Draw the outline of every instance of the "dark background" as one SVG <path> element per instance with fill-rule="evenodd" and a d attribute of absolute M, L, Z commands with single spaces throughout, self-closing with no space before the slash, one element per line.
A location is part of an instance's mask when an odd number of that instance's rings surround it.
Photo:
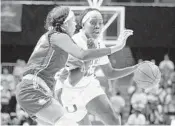
<path fill-rule="evenodd" d="M 125 14 L 126 14 L 125 19 L 126 19 L 125 23 L 126 27 L 134 30 L 134 35 L 128 39 L 127 46 L 129 46 L 131 50 L 133 56 L 136 61 L 140 58 L 147 60 L 155 59 L 158 63 L 162 60 L 165 53 L 169 54 L 171 60 L 175 61 L 175 8 L 171 7 L 143 7 L 127 6 Z M 22 32 L 1 32 L 1 45 L 2 53 L 1 62 L 16 62 L 17 59 L 23 59 L 27 61 L 37 41 L 41 35 L 45 32 L 44 25 L 44 21 L 48 12 L 54 5 L 23 5 L 22 22 Z"/>

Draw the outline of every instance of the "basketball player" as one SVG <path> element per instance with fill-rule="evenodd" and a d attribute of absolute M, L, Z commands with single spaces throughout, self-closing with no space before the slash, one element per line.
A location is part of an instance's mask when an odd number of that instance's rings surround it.
<path fill-rule="evenodd" d="M 66 123 L 73 123 L 73 121 L 67 119 L 64 114 L 62 107 L 58 101 L 53 98 L 53 90 L 56 82 L 54 78 L 55 73 L 64 67 L 69 53 L 78 59 L 82 60 L 91 60 L 96 58 L 114 53 L 118 50 L 118 45 L 110 48 L 85 50 L 79 47 L 75 44 L 71 38 L 75 30 L 75 18 L 74 14 L 68 7 L 64 7 L 60 6 L 61 7 L 56 7 L 51 10 L 48 15 L 46 21 L 46 27 L 48 31 L 43 35 L 42 35 L 37 44 L 28 62 L 22 81 L 18 84 L 17 88 L 16 93 L 17 100 L 19 104 L 30 116 L 35 117 L 38 122 L 42 124 L 49 125 L 49 124 L 54 125 L 69 125 Z"/>
<path fill-rule="evenodd" d="M 96 78 L 94 74 L 96 66 L 100 66 L 102 69 L 106 77 L 110 79 L 115 79 L 123 77 L 128 75 L 132 73 L 137 67 L 137 65 L 123 69 L 113 69 L 107 56 L 101 57 L 101 58 L 89 61 L 81 61 L 69 54 L 68 60 L 66 64 L 67 67 L 61 71 L 59 79 L 60 78 L 63 83 L 64 81 L 61 97 L 63 105 L 69 114 L 68 118 L 71 118 L 75 120 L 80 124 L 89 125 L 90 123 L 87 118 L 87 111 L 97 116 L 107 125 L 116 125 L 121 123 L 118 117 L 115 113 L 112 107 L 110 102 L 105 93 L 101 87 L 99 82 Z M 79 46 L 84 49 L 99 48 L 105 48 L 105 45 L 99 39 L 103 24 L 103 19 L 101 13 L 96 9 L 86 9 L 80 17 L 80 28 L 78 33 L 73 36 L 74 42 Z M 127 34 L 124 40 L 126 40 L 132 34 L 132 30 L 124 30 Z M 119 35 L 119 39 L 123 38 L 121 33 L 121 35 Z M 64 80 L 68 75 L 68 77 L 65 81 Z M 60 81 L 58 81 L 58 82 L 60 86 Z"/>

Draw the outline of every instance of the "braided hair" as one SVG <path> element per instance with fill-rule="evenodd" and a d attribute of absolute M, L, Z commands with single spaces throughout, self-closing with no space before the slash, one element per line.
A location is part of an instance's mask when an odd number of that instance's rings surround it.
<path fill-rule="evenodd" d="M 82 29 L 83 23 L 82 25 L 82 21 L 84 17 L 87 13 L 95 10 L 96 11 L 100 12 L 101 13 L 98 9 L 94 8 L 88 8 L 86 9 L 81 13 L 79 17 L 77 17 L 77 23 L 75 33 L 77 33 L 81 30 L 79 29 Z"/>
<path fill-rule="evenodd" d="M 63 32 L 64 32 L 62 28 L 61 27 L 68 15 L 70 10 L 68 7 L 58 6 L 57 6 L 51 10 L 48 14 L 45 22 L 45 29 L 49 30 L 50 27 L 53 27 L 56 31 Z"/>

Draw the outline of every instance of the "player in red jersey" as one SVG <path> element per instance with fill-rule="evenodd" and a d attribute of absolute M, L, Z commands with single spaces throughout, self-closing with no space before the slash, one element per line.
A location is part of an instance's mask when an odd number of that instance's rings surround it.
<path fill-rule="evenodd" d="M 29 59 L 22 81 L 17 85 L 16 94 L 17 100 L 19 104 L 30 116 L 35 117 L 37 121 L 44 124 L 59 125 L 69 125 L 66 123 L 73 123 L 73 121 L 69 120 L 64 116 L 64 112 L 59 102 L 53 98 L 53 90 L 56 82 L 54 78 L 55 74 L 59 70 L 64 67 L 67 60 L 68 54 L 70 54 L 79 59 L 83 61 L 90 60 L 103 56 L 111 54 L 117 51 L 117 50 L 122 47 L 114 46 L 110 48 L 85 50 L 77 46 L 71 38 L 75 30 L 75 17 L 73 12 L 67 7 L 58 6 L 52 9 L 49 13 L 46 20 L 46 27 L 48 31 L 42 35 Z M 122 44 L 125 45 L 125 43 Z"/>

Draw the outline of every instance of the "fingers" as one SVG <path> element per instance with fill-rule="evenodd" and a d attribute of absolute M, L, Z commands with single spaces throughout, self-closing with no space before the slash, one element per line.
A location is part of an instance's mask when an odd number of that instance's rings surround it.
<path fill-rule="evenodd" d="M 123 33 L 124 35 L 124 39 L 126 39 L 130 36 L 133 35 L 133 30 L 127 29 L 123 31 L 125 32 Z"/>
<path fill-rule="evenodd" d="M 125 30 L 121 31 L 120 36 L 119 34 L 118 40 L 122 42 L 125 42 L 129 36 L 133 35 L 133 30 L 127 29 L 123 29 Z"/>

